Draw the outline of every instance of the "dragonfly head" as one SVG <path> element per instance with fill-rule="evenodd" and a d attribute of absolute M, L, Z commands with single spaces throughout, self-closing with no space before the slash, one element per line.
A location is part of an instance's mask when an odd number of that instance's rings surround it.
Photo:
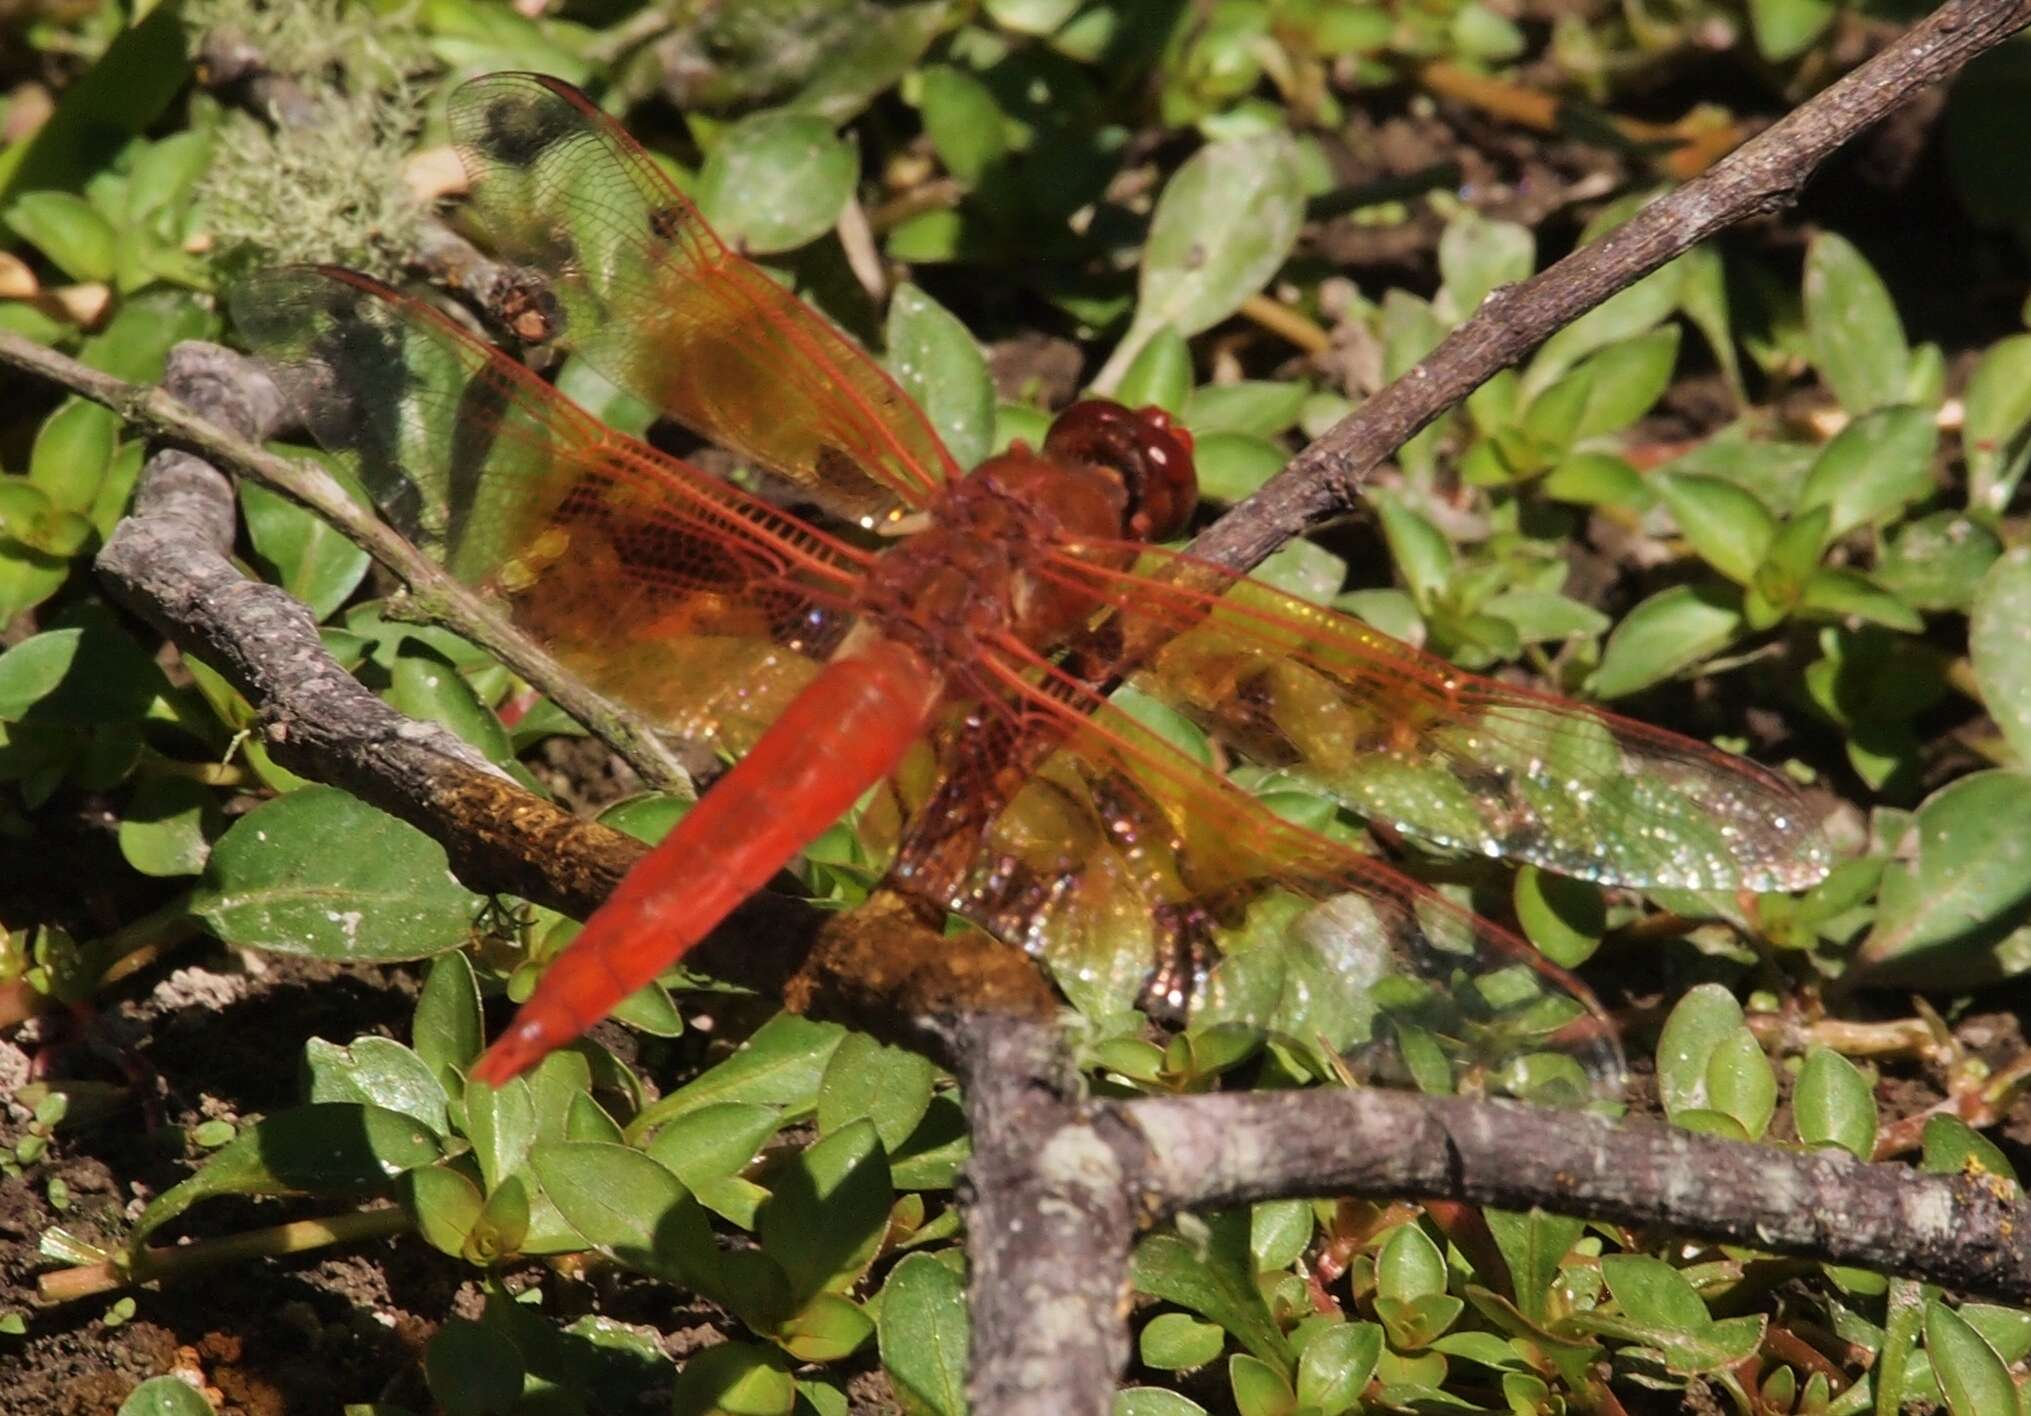
<path fill-rule="evenodd" d="M 1124 530 L 1135 539 L 1153 542 L 1171 539 L 1183 533 L 1196 506 L 1197 490 L 1191 434 L 1158 407 L 1132 410 L 1109 400 L 1091 399 L 1072 404 L 1058 415 L 1044 440 L 1042 452 L 1048 459 L 1096 467 L 1118 476 L 1128 499 Z"/>

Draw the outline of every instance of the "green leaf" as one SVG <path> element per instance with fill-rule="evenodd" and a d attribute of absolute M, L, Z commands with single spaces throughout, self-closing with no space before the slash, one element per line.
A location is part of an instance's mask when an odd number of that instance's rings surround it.
<path fill-rule="evenodd" d="M 1206 1416 L 1206 1409 L 1189 1399 L 1162 1388 L 1143 1387 L 1122 1389 L 1116 1393 L 1110 1416 Z"/>
<path fill-rule="evenodd" d="M 1295 1397 L 1284 1375 L 1276 1368 L 1248 1354 L 1236 1353 L 1230 1357 L 1228 1367 L 1229 1381 L 1239 1416 L 1288 1416 L 1294 1409 Z"/>
<path fill-rule="evenodd" d="M 1982 580 L 1975 596 L 1968 627 L 1969 654 L 1984 703 L 2000 731 L 2022 761 L 2031 762 L 2031 639 L 2027 639 L 2027 628 L 2031 628 L 2031 551 L 2018 547 L 1997 561 Z"/>
<path fill-rule="evenodd" d="M 1961 437 L 1967 463 L 1971 508 L 2000 513 L 2031 458 L 2031 440 L 2026 436 L 2031 427 L 2031 334 L 2019 334 L 1998 341 L 1985 353 L 1970 376 L 1963 395 L 1964 416 Z"/>
<path fill-rule="evenodd" d="M 27 482 L 45 492 L 56 507 L 72 512 L 89 512 L 111 465 L 118 445 L 119 418 L 108 409 L 74 397 L 43 421 L 30 452 Z"/>
<path fill-rule="evenodd" d="M 133 1390 L 120 1405 L 117 1416 L 213 1416 L 213 1407 L 193 1385 L 175 1376 L 158 1376 L 144 1381 Z"/>
<path fill-rule="evenodd" d="M 1238 433 L 1265 439 L 1287 431 L 1295 424 L 1309 391 L 1303 383 L 1260 380 L 1245 380 L 1227 384 L 1207 385 L 1193 390 L 1185 406 L 1184 421 L 1196 437 L 1219 432 Z"/>
<path fill-rule="evenodd" d="M 1471 0 L 1453 12 L 1448 28 L 1452 45 L 1465 57 L 1479 61 L 1498 62 L 1516 58 L 1523 53 L 1527 42 L 1521 29 L 1512 19 L 1477 0 Z"/>
<path fill-rule="evenodd" d="M 309 1099 L 314 1102 L 349 1102 L 366 1103 L 415 1118 L 440 1137 L 449 1134 L 447 1094 L 429 1065 L 413 1051 L 394 1040 L 366 1035 L 343 1047 L 315 1037 L 305 1043 L 305 1062 L 310 1078 Z"/>
<path fill-rule="evenodd" d="M 179 6 L 154 6 L 139 21 L 117 32 L 96 61 L 64 89 L 53 115 L 29 137 L 0 152 L 0 206 L 16 193 L 51 188 L 81 188 L 92 175 L 103 170 L 127 139 L 142 132 L 185 87 L 191 68 Z"/>
<path fill-rule="evenodd" d="M 728 1342 L 694 1352 L 685 1362 L 674 1387 L 670 1409 L 673 1416 L 789 1416 L 797 1404 L 797 1384 L 776 1355 L 760 1347 L 740 1342 Z"/>
<path fill-rule="evenodd" d="M 1793 1097 L 1794 1120 L 1800 1140 L 1810 1146 L 1836 1145 L 1862 1161 L 1872 1160 L 1878 1124 L 1878 1113 L 1872 1089 L 1860 1070 L 1839 1053 L 1820 1045 L 1809 1049 L 1798 1076 Z"/>
<path fill-rule="evenodd" d="M 928 416 L 932 425 L 962 468 L 972 468 L 985 458 L 991 449 L 996 395 L 984 355 L 965 325 L 918 287 L 904 283 L 891 299 L 885 330 L 888 369 Z"/>
<path fill-rule="evenodd" d="M 731 1057 L 646 1109 L 630 1128 L 635 1134 L 646 1133 L 684 1113 L 707 1105 L 740 1101 L 800 1110 L 814 1106 L 827 1064 L 846 1033 L 837 1024 L 817 1023 L 787 1012 L 778 1014 L 759 1029 Z"/>
<path fill-rule="evenodd" d="M 1633 608 L 1610 635 L 1599 665 L 1587 679 L 1587 690 L 1604 700 L 1621 697 L 1658 683 L 1696 664 L 1733 642 L 1743 628 L 1739 601 L 1731 594 L 1689 586 L 1675 586 L 1653 595 Z"/>
<path fill-rule="evenodd" d="M 1943 1175 L 1978 1174 L 1986 1173 L 2016 1182 L 2015 1171 L 1997 1146 L 1956 1117 L 1941 1113 L 1929 1116 L 1921 1133 L 1921 1168 L 1927 1173 Z"/>
<path fill-rule="evenodd" d="M 905 1407 L 916 1416 L 963 1416 L 967 1410 L 966 1391 L 969 1326 L 962 1279 L 951 1267 L 929 1254 L 911 1254 L 898 1263 L 883 1285 L 877 1329 L 881 1362 Z"/>
<path fill-rule="evenodd" d="M 1680 328 L 1670 324 L 1609 346 L 1589 358 L 1585 366 L 1592 380 L 1584 411 L 1571 436 L 1571 441 L 1583 441 L 1623 429 L 1647 413 L 1668 388 L 1680 346 Z"/>
<path fill-rule="evenodd" d="M 956 1182 L 959 1169 L 970 1156 L 970 1141 L 961 1107 L 949 1093 L 935 1096 L 924 1121 L 891 1159 L 892 1179 L 897 1188 L 909 1190 L 950 1189 Z"/>
<path fill-rule="evenodd" d="M 836 1362 L 859 1350 L 875 1331 L 875 1322 L 861 1305 L 839 1294 L 821 1293 L 808 1301 L 795 1314 L 775 1324 L 769 1333 L 779 1347 L 798 1360 L 808 1362 Z"/>
<path fill-rule="evenodd" d="M 1416 1223 L 1399 1224 L 1390 1231 L 1376 1257 L 1376 1290 L 1379 1297 L 1405 1301 L 1445 1292 L 1447 1282 L 1444 1255 Z"/>
<path fill-rule="evenodd" d="M 700 172 L 694 197 L 713 227 L 727 242 L 751 254 L 771 254 L 801 247 L 829 230 L 842 212 L 860 172 L 857 150 L 839 138 L 830 122 L 816 116 L 773 110 L 743 118 L 723 131 Z"/>
<path fill-rule="evenodd" d="M 1803 586 L 1797 604 L 1799 612 L 1819 615 L 1837 621 L 1861 621 L 1908 633 L 1919 633 L 1925 628 L 1922 617 L 1895 595 L 1872 582 L 1868 577 L 1847 568 L 1830 566 L 1817 569 Z"/>
<path fill-rule="evenodd" d="M 194 876 L 203 870 L 210 848 L 208 836 L 222 818 L 212 790 L 187 777 L 161 776 L 143 778 L 120 819 L 119 842 L 122 855 L 139 873 L 156 877 Z"/>
<path fill-rule="evenodd" d="M 1683 266 L 1675 261 L 1625 289 L 1551 336 L 1532 360 L 1524 376 L 1522 388 L 1526 396 L 1534 398 L 1586 355 L 1649 331 L 1670 314 L 1676 306 L 1683 281 Z"/>
<path fill-rule="evenodd" d="M 237 821 L 216 844 L 191 907 L 221 939 L 239 946 L 346 962 L 371 962 L 416 959 L 463 946 L 482 901 L 452 879 L 442 847 L 419 831 L 335 788 L 310 786 L 263 804 Z"/>
<path fill-rule="evenodd" d="M 465 1090 L 465 1126 L 489 1193 L 522 1166 L 536 1137 L 535 1108 L 528 1079 L 517 1077 L 497 1087 L 471 1082 Z"/>
<path fill-rule="evenodd" d="M 327 521 L 300 505 L 264 487 L 243 480 L 238 489 L 248 532 L 263 578 L 281 587 L 310 607 L 314 618 L 322 622 L 346 601 L 364 578 L 370 560 L 365 552 L 343 537 Z"/>
<path fill-rule="evenodd" d="M 1583 1326 L 1643 1342 L 1658 1349 L 1670 1369 L 1686 1375 L 1715 1371 L 1745 1359 L 1761 1343 L 1766 1320 L 1763 1316 L 1714 1321 L 1691 1284 L 1673 1266 L 1643 1254 L 1606 1255 L 1599 1261 L 1603 1278 L 1628 1321 L 1602 1320 L 1584 1316 L 1578 1319 Z"/>
<path fill-rule="evenodd" d="M 1777 530 L 1776 520 L 1754 494 L 1720 477 L 1695 473 L 1675 472 L 1658 475 L 1651 483 L 1690 544 L 1704 561 L 1738 584 L 1747 585 L 1767 554 Z"/>
<path fill-rule="evenodd" d="M 2004 1362 L 1978 1331 L 1937 1299 L 1926 1302 L 1924 1324 L 1925 1342 L 1932 1369 L 1953 1416 L 1997 1416 L 2021 1409 L 2017 1389 Z"/>
<path fill-rule="evenodd" d="M 1251 1207 L 1251 1249 L 1258 1272 L 1271 1272 L 1290 1268 L 1299 1259 L 1312 1236 L 1314 1224 L 1310 1201 L 1300 1199 L 1259 1202 Z"/>
<path fill-rule="evenodd" d="M 1918 610 L 1955 610 L 1968 608 L 1982 579 L 2002 554 L 2002 543 L 1991 528 L 1963 513 L 1945 510 L 1897 525 L 1877 560 L 1873 580 Z"/>
<path fill-rule="evenodd" d="M 1521 588 L 1496 593 L 1482 602 L 1481 613 L 1502 619 L 1513 627 L 1520 641 L 1525 643 L 1554 642 L 1600 635 L 1611 627 L 1612 621 L 1598 610 L 1554 592 Z"/>
<path fill-rule="evenodd" d="M 1315 1409 L 1323 1416 L 1335 1416 L 1356 1409 L 1361 1396 L 1374 1376 L 1383 1349 L 1383 1331 L 1379 1325 L 1366 1322 L 1339 1323 L 1316 1334 L 1305 1344 L 1299 1361 L 1296 1394 L 1300 1406 Z"/>
<path fill-rule="evenodd" d="M 918 103 L 924 119 L 925 133 L 947 172 L 969 187 L 1008 152 L 1008 123 L 991 89 L 969 72 L 946 64 L 925 65 L 916 76 L 920 86 Z"/>
<path fill-rule="evenodd" d="M 1958 1310 L 1958 1315 L 1977 1331 L 2006 1363 L 2016 1363 L 2031 1354 L 2031 1311 L 1966 1301 Z"/>
<path fill-rule="evenodd" d="M 1419 608 L 1428 609 L 1442 596 L 1452 576 L 1456 564 L 1452 546 L 1438 527 L 1392 494 L 1378 493 L 1372 498 L 1393 562 Z"/>
<path fill-rule="evenodd" d="M 394 659 L 390 685 L 385 696 L 392 706 L 408 717 L 441 725 L 481 752 L 488 760 L 499 764 L 513 761 L 514 753 L 508 734 L 492 711 L 477 696 L 468 680 L 438 655 L 420 645 L 405 645 Z"/>
<path fill-rule="evenodd" d="M 1750 0 L 1748 11 L 1757 48 L 1764 58 L 1775 63 L 1781 63 L 1799 56 L 1818 39 L 1838 12 L 1837 0 Z"/>
<path fill-rule="evenodd" d="M 22 195 L 5 214 L 7 226 L 39 251 L 74 282 L 110 282 L 115 272 L 119 237 L 113 226 L 82 197 L 62 191 L 40 191 Z"/>
<path fill-rule="evenodd" d="M 1588 882 L 1551 874 L 1533 866 L 1525 866 L 1518 874 L 1513 895 L 1518 920 L 1530 941 L 1561 967 L 1574 968 L 1593 955 L 1606 929 L 1606 906 L 1600 888 Z"/>
<path fill-rule="evenodd" d="M 1491 1208 L 1484 1210 L 1484 1218 L 1507 1267 L 1518 1311 L 1533 1322 L 1543 1324 L 1550 1310 L 1549 1300 L 1562 1260 L 1583 1235 L 1584 1225 L 1580 1220 L 1551 1215 L 1536 1209 L 1521 1214 Z"/>
<path fill-rule="evenodd" d="M 1240 433 L 1213 433 L 1198 441 L 1194 451 L 1200 498 L 1206 502 L 1233 503 L 1250 495 L 1282 468 L 1287 459 L 1284 449 L 1273 442 Z"/>
<path fill-rule="evenodd" d="M 1709 1107 L 1733 1118 L 1749 1139 L 1760 1139 L 1774 1113 L 1778 1089 L 1774 1071 L 1753 1032 L 1745 1026 L 1735 1029 L 1714 1048 L 1708 1063 L 1707 1089 Z"/>
<path fill-rule="evenodd" d="M 1167 326 L 1188 337 L 1227 317 L 1274 275 L 1292 249 L 1304 216 L 1304 188 L 1298 149 L 1287 134 L 1279 133 L 1209 144 L 1180 166 L 1159 198 L 1144 247 L 1138 301 L 1128 334 L 1093 383 L 1103 393 L 1116 387 L 1125 369 L 1157 331 Z"/>
<path fill-rule="evenodd" d="M 660 1127 L 646 1152 L 669 1167 L 694 1193 L 713 1180 L 735 1175 L 749 1164 L 782 1123 L 775 1107 L 744 1103 L 721 1103 L 690 1110 Z"/>
<path fill-rule="evenodd" d="M 403 1171 L 436 1162 L 442 1153 L 434 1134 L 412 1117 L 370 1105 L 319 1102 L 279 1113 L 245 1128 L 233 1141 L 211 1154 L 196 1173 L 156 1197 L 142 1212 L 129 1236 L 130 1249 L 137 1252 L 148 1235 L 201 1200 L 220 1195 L 328 1194 L 383 1190 Z"/>
<path fill-rule="evenodd" d="M 1207 1241 L 1203 1251 L 1177 1235 L 1152 1235 L 1135 1249 L 1131 1270 L 1131 1284 L 1143 1292 L 1183 1307 L 1220 1326 L 1246 1349 L 1283 1372 L 1292 1368 L 1288 1344 L 1270 1315 L 1256 1282 L 1249 1241 L 1249 1221 L 1245 1211 L 1228 1211 L 1207 1221 Z"/>
<path fill-rule="evenodd" d="M 1128 407 L 1158 406 L 1175 415 L 1182 413 L 1192 392 L 1193 363 L 1189 347 L 1183 335 L 1168 325 L 1154 332 L 1128 368 L 1115 391 L 1115 397 Z"/>
<path fill-rule="evenodd" d="M 412 1040 L 417 1056 L 429 1067 L 447 1094 L 463 1094 L 462 1071 L 480 1056 L 485 1040 L 479 993 L 471 962 L 462 951 L 439 955 L 431 964 L 412 1016 Z"/>
<path fill-rule="evenodd" d="M 1815 237 L 1807 253 L 1803 288 L 1807 341 L 1813 366 L 1845 410 L 1859 417 L 1903 400 L 1911 349 L 1887 288 L 1865 257 L 1847 239 L 1828 231 Z"/>
<path fill-rule="evenodd" d="M 1831 511 L 1828 539 L 1836 539 L 1861 526 L 1882 522 L 1931 495 L 1935 488 L 1931 465 L 1938 438 L 1937 423 L 1931 412 L 1899 405 L 1856 418 L 1829 442 L 1809 472 L 1799 497 L 1800 511 L 1826 505 Z"/>
<path fill-rule="evenodd" d="M 887 1161 L 872 1123 L 861 1119 L 816 1143 L 771 1177 L 771 1200 L 760 1210 L 758 1230 L 764 1252 L 782 1268 L 799 1300 L 825 1291 L 844 1291 L 872 1260 L 886 1231 L 893 1193 Z"/>
<path fill-rule="evenodd" d="M 1458 323 L 1473 314 L 1491 290 L 1529 278 L 1536 266 L 1535 238 L 1528 227 L 1513 222 L 1490 219 L 1469 206 L 1449 220 L 1439 240 L 1438 259 L 1448 317 Z"/>
<path fill-rule="evenodd" d="M 422 1166 L 404 1172 L 397 1184 L 398 1197 L 410 1214 L 423 1238 L 440 1251 L 455 1258 L 465 1257 L 467 1243 L 485 1208 L 485 1197 L 465 1173 L 449 1166 Z"/>
<path fill-rule="evenodd" d="M 1144 1365 L 1166 1371 L 1186 1371 L 1201 1367 L 1217 1359 L 1225 1345 L 1226 1333 L 1216 1324 L 1203 1322 L 1187 1313 L 1163 1313 L 1150 1320 L 1138 1334 L 1138 1352 Z"/>
<path fill-rule="evenodd" d="M 717 1293 L 718 1254 L 703 1211 L 673 1173 L 647 1155 L 623 1145 L 578 1141 L 545 1141 L 529 1149 L 528 1166 L 566 1221 L 597 1249 L 631 1270 L 711 1294 Z"/>
<path fill-rule="evenodd" d="M 0 653 L 0 722 L 57 723 L 72 727 L 90 724 L 121 724 L 139 721 L 157 700 L 171 691 L 161 670 L 105 609 L 91 606 L 66 617 L 71 623 L 36 634 Z"/>
<path fill-rule="evenodd" d="M 1994 947 L 2024 922 L 2031 902 L 2031 875 L 2021 857 L 2031 846 L 2031 779 L 2013 772 L 1989 771 L 1965 776 L 1930 796 L 1915 813 L 1908 832 L 1916 852 L 1895 857 L 1882 878 L 1876 924 L 1855 959 L 1875 983 L 1909 979 L 1929 988 L 1951 988 L 1995 979 L 2005 971 Z"/>
<path fill-rule="evenodd" d="M 1667 1115 L 1711 1107 L 1709 1064 L 1718 1048 L 1744 1027 L 1742 1009 L 1730 991 L 1716 982 L 1696 986 L 1681 998 L 1667 1017 L 1658 1042 L 1656 1060 L 1659 1097 Z"/>
<path fill-rule="evenodd" d="M 829 1135 L 862 1118 L 870 1120 L 885 1150 L 893 1154 L 916 1129 L 930 1106 L 937 1069 L 922 1054 L 902 1048 L 882 1045 L 866 1034 L 854 1032 L 843 1038 L 829 1060 L 817 1097 L 817 1116 L 821 1134 Z"/>
<path fill-rule="evenodd" d="M 512 1340 L 496 1326 L 453 1317 L 431 1338 L 424 1351 L 425 1382 L 449 1416 L 489 1416 L 510 1411 L 522 1395 L 527 1372 L 524 1358 Z"/>

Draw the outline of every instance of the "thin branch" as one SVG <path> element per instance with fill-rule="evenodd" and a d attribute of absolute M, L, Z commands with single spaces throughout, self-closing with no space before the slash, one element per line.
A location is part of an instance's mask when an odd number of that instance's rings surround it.
<path fill-rule="evenodd" d="M 1713 1138 L 1651 1122 L 1622 1122 L 1506 1102 L 1428 1097 L 1378 1090 L 1259 1093 L 1147 1100 L 1116 1108 L 1115 1120 L 1140 1134 L 1148 1169 L 1129 1178 L 1171 1208 L 1224 1207 L 1270 1197 L 1347 1194 L 1457 1200 L 1514 1209 L 1533 1206 L 1615 1222 L 1650 1225 L 1761 1249 L 1898 1273 L 2016 1303 L 2031 1299 L 2031 1213 L 2007 1178 L 1972 1172 L 1949 1177 L 1924 1175 L 1902 1165 L 1864 1163 L 1838 1150 L 1801 1151 Z"/>
<path fill-rule="evenodd" d="M 1191 547 L 1195 554 L 1238 570 L 1254 566 L 1293 536 L 1358 507 L 1364 479 L 1416 433 L 1582 314 L 1732 224 L 1788 206 L 1828 157 L 1922 88 L 1940 81 L 2031 22 L 2031 0 L 1950 0 L 1889 47 L 1714 165 L 1705 175 L 1656 200 L 1614 231 L 1525 281 L 1491 292 L 1474 315 L 1451 332 L 1434 351 L 1314 441 L 1278 474 L 1204 532 Z"/>
<path fill-rule="evenodd" d="M 1976 1176 L 1945 1181 L 1902 1171 L 1532 1111 L 1526 1126 L 1513 1105 L 1373 1092 L 1188 1097 L 1075 1110 L 1058 1082 L 1064 1058 L 1049 1033 L 1032 1024 L 985 1017 L 962 1024 L 951 1047 L 962 1058 L 976 1154 L 969 1170 L 976 1412 L 1099 1412 L 1127 1351 L 1125 1257 L 1137 1221 L 1184 1204 L 1231 1204 L 1256 1195 L 1381 1190 L 1655 1222 L 1764 1248 L 1825 1254 L 2009 1297 L 2031 1296 L 2023 1223 Z M 2031 21 L 2031 0 L 1952 0 L 1879 57 L 1608 237 L 1490 301 L 1407 375 L 1375 396 L 1201 538 L 1197 551 L 1232 566 L 1252 565 L 1291 535 L 1354 507 L 1362 478 L 1409 436 L 1559 328 L 1729 223 L 1784 205 L 1831 152 L 1904 99 Z M 100 564 L 178 642 L 229 660 L 234 680 L 267 715 L 278 750 L 376 800 L 400 800 L 450 847 L 472 830 L 543 877 L 554 900 L 615 879 L 616 856 L 558 823 L 513 821 L 490 831 L 417 790 L 418 762 L 395 749 L 432 731 L 406 721 L 340 720 L 277 666 L 307 651 L 298 629 L 315 627 L 234 616 L 232 602 L 267 588 L 195 577 L 187 590 L 135 573 L 176 552 L 178 464 L 158 466 Z M 18 342 L 0 336 L 0 356 L 109 403 L 129 419 L 259 477 L 265 453 L 204 440 L 218 431 L 113 380 L 21 356 Z M 500 785 L 491 810 L 518 794 L 464 751 L 422 749 L 472 782 Z M 230 532 L 230 496 L 208 491 L 186 498 Z M 1522 1165 L 1518 1143 L 1539 1136 L 1569 1146 Z M 150 557 L 125 542 L 151 534 L 165 539 Z M 342 697 L 350 677 L 315 680 Z"/>
<path fill-rule="evenodd" d="M 1124 1257 L 1144 1220 L 1136 1176 L 1144 1169 L 1135 1131 L 1100 1114 L 1089 1120 L 1065 1099 L 1075 1088 L 1059 1032 L 1050 1024 L 979 1019 L 959 1028 L 955 1039 L 974 1149 L 958 1192 L 967 1222 L 968 1302 L 973 1337 L 969 1378 L 971 1410 L 1000 1416 L 1106 1416 L 1129 1352 L 1126 1317 L 1130 1296 Z"/>

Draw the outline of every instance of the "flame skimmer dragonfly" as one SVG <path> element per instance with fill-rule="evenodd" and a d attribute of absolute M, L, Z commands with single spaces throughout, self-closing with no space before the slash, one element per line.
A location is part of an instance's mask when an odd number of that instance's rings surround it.
<path fill-rule="evenodd" d="M 1018 443 L 965 474 L 902 388 L 820 315 L 725 245 L 643 151 L 574 88 L 544 75 L 496 74 L 464 85 L 449 109 L 474 208 L 504 257 L 541 272 L 509 323 L 580 355 L 617 384 L 771 476 L 787 498 L 758 496 L 616 432 L 432 308 L 345 271 L 283 270 L 257 276 L 234 294 L 236 323 L 298 401 L 313 433 L 356 472 L 392 518 L 598 690 L 737 761 L 595 913 L 472 1073 L 498 1085 L 576 1036 L 668 967 L 856 803 L 876 792 L 894 846 L 885 884 L 935 926 L 953 914 L 1038 956 L 1074 998 L 1127 1008 L 1163 958 L 1218 959 L 1210 968 L 1162 971 L 1171 1000 L 1345 1050 L 1384 1042 L 1452 1068 L 1568 1053 L 1593 1080 L 1613 1079 L 1620 1054 L 1582 986 L 1519 941 L 1357 847 L 1286 820 L 1123 708 L 1121 683 L 1195 722 L 1218 751 L 1285 774 L 1354 813 L 1438 845 L 1619 885 L 1785 891 L 1817 882 L 1828 863 L 1796 790 L 1780 776 L 1692 741 L 1540 693 L 1472 676 L 1343 615 L 1154 544 L 1182 532 L 1194 504 L 1190 437 L 1159 411 L 1090 400 L 1062 412 L 1037 450 Z M 803 503 L 847 524 L 837 535 L 792 514 L 778 502 Z M 922 528 L 885 546 L 869 532 Z"/>

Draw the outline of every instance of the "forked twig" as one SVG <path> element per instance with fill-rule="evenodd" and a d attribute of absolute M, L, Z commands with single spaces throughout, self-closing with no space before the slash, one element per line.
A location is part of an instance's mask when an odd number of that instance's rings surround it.
<path fill-rule="evenodd" d="M 968 1171 L 974 1410 L 982 1416 L 1099 1416 L 1128 1354 L 1126 1252 L 1139 1224 L 1180 1207 L 1230 1204 L 1277 1193 L 1380 1193 L 1466 1200 L 1657 1224 L 1755 1247 L 1859 1263 L 2011 1299 L 2031 1297 L 2031 1212 L 2005 1203 L 1983 1176 L 1942 1180 L 1906 1170 L 1542 1112 L 1520 1125 L 1513 1105 L 1363 1091 L 1207 1096 L 1088 1106 L 1075 1102 L 1056 1035 L 1030 1022 L 980 1016 L 948 1022 L 948 1047 L 965 1079 L 976 1155 Z M 323 656 L 306 613 L 239 609 L 275 590 L 215 574 L 231 535 L 231 501 L 222 479 L 179 452 L 152 461 L 134 510 L 99 559 L 117 594 L 188 649 L 226 662 L 293 766 L 336 780 L 439 836 L 472 882 L 582 909 L 600 897 L 634 853 L 505 784 L 458 743 L 394 715 Z M 1426 359 L 1366 402 L 1200 538 L 1195 551 L 1233 567 L 1251 566 L 1293 535 L 1355 507 L 1362 477 L 1410 436 L 1564 325 L 1727 225 L 1786 204 L 1830 153 L 1906 99 L 2031 22 L 2031 0 L 1952 0 L 1879 56 L 1617 231 L 1518 286 L 1497 292 Z M 1 334 L 0 357 L 110 405 L 137 424 L 227 465 L 247 466 L 245 439 Z M 744 951 L 703 965 L 739 972 Z M 558 685 L 516 664 L 555 697 Z"/>

